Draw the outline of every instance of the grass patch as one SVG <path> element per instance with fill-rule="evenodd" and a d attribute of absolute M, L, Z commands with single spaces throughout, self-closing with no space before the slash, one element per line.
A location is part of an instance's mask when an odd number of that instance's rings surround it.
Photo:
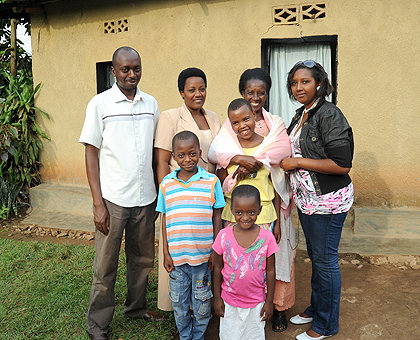
<path fill-rule="evenodd" d="M 93 273 L 92 265 L 95 252 L 94 246 L 85 246 L 77 245 L 14 241 L 9 239 L 2 239 L 0 243 L 0 316 L 0 340 L 58 339 L 87 339 L 85 322 Z M 119 266 L 115 289 L 116 301 L 116 308 L 109 335 L 110 339 L 149 339 L 170 340 L 176 329 L 173 313 L 167 312 L 168 319 L 161 322 L 151 323 L 141 320 L 131 320 L 124 318 L 123 311 L 126 289 L 125 277 L 126 271 L 125 253 L 120 251 Z M 150 310 L 157 310 L 157 258 L 155 264 L 155 270 L 150 274 L 147 298 Z"/>

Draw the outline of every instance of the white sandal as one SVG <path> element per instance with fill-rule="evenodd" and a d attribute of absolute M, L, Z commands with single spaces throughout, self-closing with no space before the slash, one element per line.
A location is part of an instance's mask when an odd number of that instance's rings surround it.
<path fill-rule="evenodd" d="M 298 314 L 290 318 L 290 322 L 294 324 L 300 325 L 310 323 L 314 320 L 313 319 L 312 317 L 303 317 Z"/>
<path fill-rule="evenodd" d="M 330 335 L 322 335 L 318 337 L 312 337 L 310 336 L 305 332 L 296 336 L 296 340 L 321 340 L 327 338 L 332 336 Z"/>

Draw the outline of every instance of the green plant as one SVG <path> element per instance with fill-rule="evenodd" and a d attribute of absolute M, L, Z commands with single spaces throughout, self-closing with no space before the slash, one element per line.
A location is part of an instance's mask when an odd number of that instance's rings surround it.
<path fill-rule="evenodd" d="M 4 219 L 3 220 L 7 219 L 8 215 L 8 212 L 9 210 L 4 204 L 0 210 L 0 219 Z"/>
<path fill-rule="evenodd" d="M 11 30 L 10 19 L 0 19 L 0 35 L 3 39 L 0 39 L 0 99 L 5 97 L 5 93 L 2 89 L 8 82 L 6 74 L 10 74 L 11 41 L 10 38 L 11 34 Z M 20 70 L 24 77 L 32 78 L 32 58 L 30 54 L 24 50 L 22 42 L 18 39 L 17 42 L 17 66 L 18 70 Z M 19 25 L 24 25 L 28 34 L 30 34 L 30 24 L 26 19 L 21 19 Z M 0 0 L 0 4 L 2 1 Z"/>
<path fill-rule="evenodd" d="M 33 88 L 32 83 L 32 79 L 22 76 L 15 78 L 7 74 L 8 84 L 5 88 L 7 96 L 1 104 L 0 115 L 0 153 L 1 157 L 0 170 L 0 177 L 5 178 L 11 183 L 18 182 L 23 182 L 31 187 L 31 182 L 35 179 L 35 184 L 39 184 L 39 152 L 43 147 L 41 138 L 50 139 L 41 129 L 36 122 L 36 110 L 49 120 L 48 114 L 34 106 L 34 96 L 39 91 L 41 84 Z"/>
<path fill-rule="evenodd" d="M 12 211 L 17 212 L 17 204 L 16 199 L 23 186 L 29 187 L 40 183 L 39 168 L 40 170 L 39 153 L 43 146 L 41 138 L 49 139 L 36 122 L 36 111 L 42 114 L 45 118 L 49 119 L 48 114 L 34 106 L 34 97 L 40 88 L 41 84 L 33 88 L 32 78 L 24 76 L 22 71 L 18 71 L 18 77 L 13 77 L 6 73 L 4 75 L 8 83 L 2 87 L 6 97 L 0 101 L 0 168 L 1 188 L 0 207 L 3 203 L 7 209 L 7 218 Z M 9 192 L 5 193 L 6 187 Z"/>
<path fill-rule="evenodd" d="M 11 183 L 8 181 L 3 180 L 5 179 L 0 178 L 0 206 L 2 207 L 0 210 L 0 218 L 4 220 L 7 219 L 13 210 L 16 216 L 19 205 L 17 197 L 23 186 L 23 182 L 17 183 Z"/>
<path fill-rule="evenodd" d="M 40 87 L 33 89 L 32 72 L 32 56 L 24 50 L 22 42 L 17 40 L 16 50 L 18 74 L 16 78 L 10 76 L 10 65 L 12 48 L 11 43 L 11 21 L 7 19 L 0 19 L 0 60 L 0 163 L 0 176 L 1 180 L 0 187 L 0 219 L 8 218 L 11 212 L 17 212 L 18 205 L 17 196 L 23 186 L 39 183 L 39 164 L 38 160 L 39 150 L 42 146 L 41 142 L 36 139 L 43 134 L 39 127 L 32 124 L 35 118 L 35 114 L 33 102 L 33 97 Z M 22 19 L 19 24 L 26 26 L 26 30 L 30 35 L 30 23 Z M 41 131 L 34 134 L 33 129 Z"/>

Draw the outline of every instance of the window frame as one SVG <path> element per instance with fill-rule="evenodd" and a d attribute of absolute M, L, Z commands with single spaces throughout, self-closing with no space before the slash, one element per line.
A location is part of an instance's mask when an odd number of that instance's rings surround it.
<path fill-rule="evenodd" d="M 97 90 L 97 94 L 98 94 L 112 87 L 113 83 L 111 85 L 110 78 L 111 73 L 112 75 L 111 69 L 112 65 L 112 61 L 108 61 L 104 62 L 97 62 L 96 65 L 96 76 Z"/>

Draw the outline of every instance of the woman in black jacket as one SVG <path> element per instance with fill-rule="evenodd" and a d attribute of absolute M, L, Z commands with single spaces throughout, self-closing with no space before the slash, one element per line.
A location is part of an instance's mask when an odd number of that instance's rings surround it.
<path fill-rule="evenodd" d="M 352 166 L 353 151 L 354 147 L 352 130 L 343 114 L 336 106 L 325 99 L 333 90 L 324 67 L 312 60 L 298 62 L 288 73 L 287 87 L 290 98 L 304 105 L 297 112 L 288 129 L 292 148 L 292 157 L 283 159 L 281 166 L 285 171 L 290 173 L 290 181 L 301 224 L 306 238 L 308 254 L 312 262 L 312 287 L 311 304 L 304 312 L 291 318 L 291 322 L 297 324 L 313 323 L 308 331 L 298 335 L 296 339 L 301 340 L 324 339 L 339 332 L 339 310 L 341 286 L 341 276 L 338 261 L 338 248 L 345 218 L 353 202 L 353 185 L 348 174 Z"/>

